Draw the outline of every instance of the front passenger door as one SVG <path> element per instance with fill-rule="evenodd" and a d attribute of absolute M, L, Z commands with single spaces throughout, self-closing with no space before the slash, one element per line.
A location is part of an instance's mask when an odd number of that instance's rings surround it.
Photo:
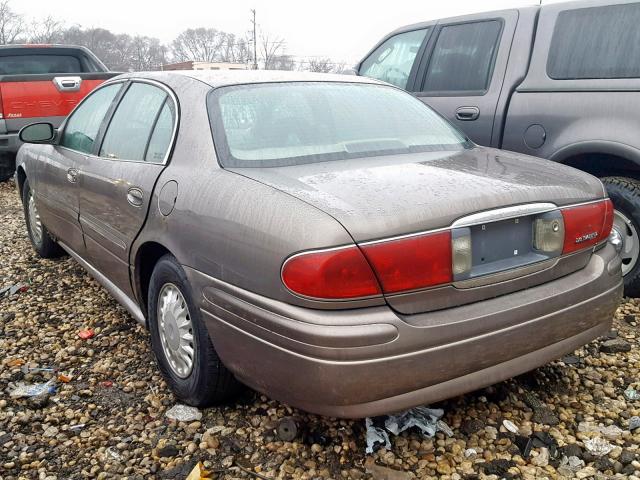
<path fill-rule="evenodd" d="M 360 64 L 358 70 L 359 75 L 377 79 L 387 82 L 404 89 L 413 82 L 413 75 L 415 71 L 415 64 L 421 50 L 426 43 L 433 26 L 428 22 L 417 29 L 399 33 L 387 38 L 368 55 Z"/>
<path fill-rule="evenodd" d="M 159 175 L 165 167 L 171 142 L 175 131 L 176 105 L 169 90 L 158 84 L 139 81 L 132 81 L 108 122 L 101 144 L 95 155 L 88 157 L 85 164 L 79 171 L 80 193 L 80 222 L 84 232 L 88 259 L 91 264 L 104 274 L 121 290 L 129 296 L 133 296 L 129 273 L 129 254 L 131 245 L 142 227 L 146 218 L 153 189 Z"/>
<path fill-rule="evenodd" d="M 68 247 L 81 256 L 85 253 L 83 234 L 79 222 L 79 200 L 77 171 L 85 162 L 86 157 L 93 151 L 100 128 L 111 105 L 122 87 L 122 82 L 98 87 L 74 110 L 63 127 L 60 140 L 57 145 L 47 146 L 41 158 L 36 196 L 40 216 L 49 231 Z"/>

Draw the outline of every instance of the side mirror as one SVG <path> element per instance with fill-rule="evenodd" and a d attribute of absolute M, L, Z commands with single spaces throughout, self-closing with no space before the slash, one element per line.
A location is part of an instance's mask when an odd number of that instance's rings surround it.
<path fill-rule="evenodd" d="M 22 128 L 19 133 L 19 140 L 25 143 L 42 144 L 52 143 L 55 138 L 55 130 L 52 123 L 42 122 L 40 123 L 33 123 Z"/>

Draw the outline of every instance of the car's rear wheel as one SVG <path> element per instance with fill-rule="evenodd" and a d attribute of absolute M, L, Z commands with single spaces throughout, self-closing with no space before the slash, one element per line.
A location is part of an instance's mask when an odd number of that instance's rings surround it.
<path fill-rule="evenodd" d="M 152 347 L 159 365 L 161 372 L 179 400 L 190 405 L 202 407 L 220 403 L 231 399 L 239 392 L 240 384 L 231 373 L 222 363 L 215 350 L 201 317 L 200 311 L 195 303 L 191 287 L 182 268 L 173 256 L 167 254 L 157 262 L 150 280 L 148 313 Z"/>
<path fill-rule="evenodd" d="M 39 213 L 37 208 L 35 196 L 29 184 L 26 180 L 23 186 L 23 203 L 25 219 L 28 234 L 33 247 L 40 257 L 45 258 L 55 258 L 65 254 L 62 249 L 51 236 L 47 229 L 41 221 Z"/>
<path fill-rule="evenodd" d="M 615 207 L 614 216 L 614 227 L 620 235 L 623 243 L 621 251 L 622 263 L 622 271 L 624 278 L 625 296 L 636 297 L 640 296 L 640 181 L 631 178 L 621 177 L 604 177 L 602 181 Z"/>

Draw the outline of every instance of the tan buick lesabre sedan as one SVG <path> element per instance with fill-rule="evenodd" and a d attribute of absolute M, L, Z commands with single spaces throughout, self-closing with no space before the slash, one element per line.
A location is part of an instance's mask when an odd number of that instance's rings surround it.
<path fill-rule="evenodd" d="M 349 76 L 242 71 L 129 73 L 104 83 L 79 104 L 60 128 L 38 123 L 22 129 L 17 174 L 29 234 L 36 251 L 45 258 L 68 252 L 114 295 L 149 332 L 159 367 L 180 400 L 201 407 L 230 399 L 241 383 L 310 412 L 346 417 L 361 417 L 389 412 L 458 395 L 535 368 L 585 344 L 608 330 L 622 291 L 618 234 L 612 227 L 612 206 L 599 179 L 557 163 L 477 146 L 420 101 L 394 87 L 372 80 Z"/>

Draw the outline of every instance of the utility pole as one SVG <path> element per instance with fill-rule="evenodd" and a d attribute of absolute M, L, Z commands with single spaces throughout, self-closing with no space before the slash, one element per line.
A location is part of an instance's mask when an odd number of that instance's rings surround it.
<path fill-rule="evenodd" d="M 256 25 L 256 11 L 255 9 L 251 9 L 252 16 L 252 20 L 251 20 L 253 27 L 253 36 L 254 58 L 253 69 L 256 70 L 258 69 L 257 56 L 257 46 Z"/>

